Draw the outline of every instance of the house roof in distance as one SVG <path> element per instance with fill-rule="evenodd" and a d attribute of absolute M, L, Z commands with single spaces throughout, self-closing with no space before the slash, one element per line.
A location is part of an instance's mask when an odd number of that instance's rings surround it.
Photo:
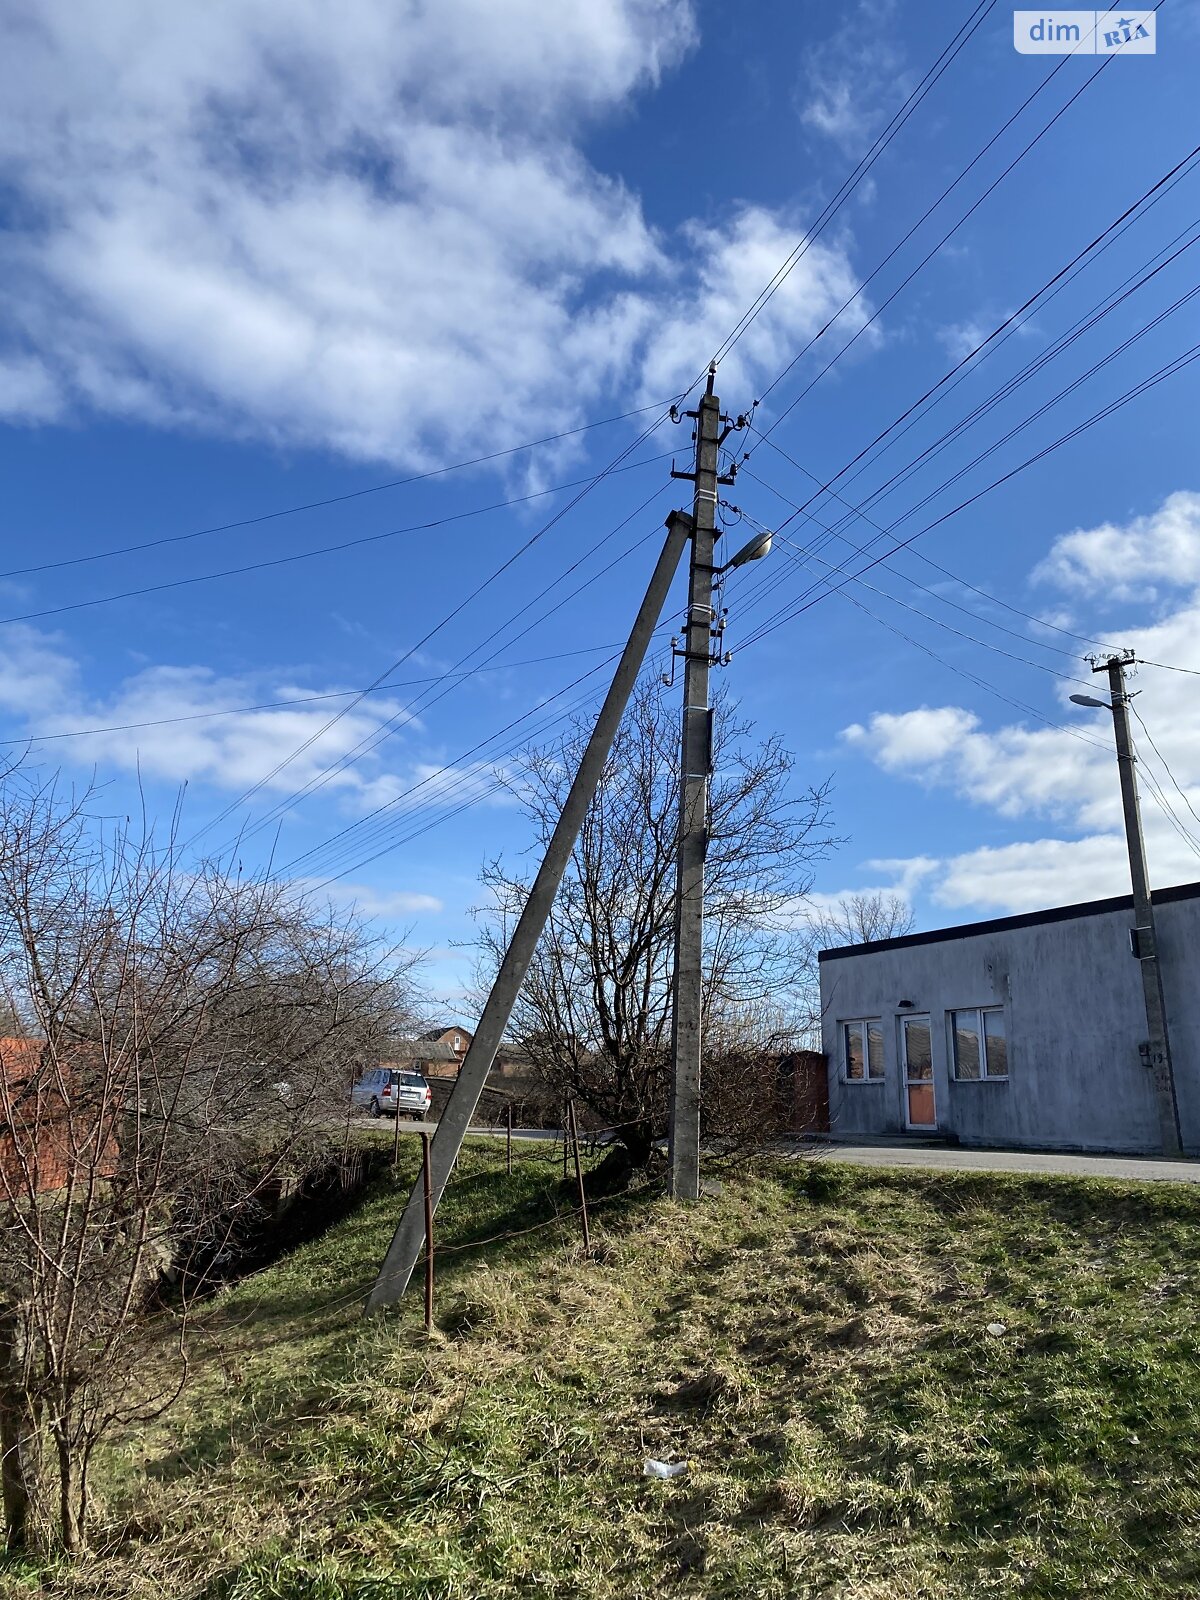
<path fill-rule="evenodd" d="M 1114 912 L 1133 909 L 1132 894 L 1110 898 L 900 936 L 892 938 L 824 949 L 818 952 L 818 961 L 822 963 L 864 954 L 944 942 L 1050 924 Z M 1200 898 L 1200 881 L 1188 884 L 1153 890 L 1152 902 L 1158 905 Z"/>
<path fill-rule="evenodd" d="M 419 1035 L 419 1041 L 440 1041 L 447 1032 L 458 1032 L 468 1036 L 472 1031 L 458 1022 L 451 1022 L 436 1027 Z"/>
<path fill-rule="evenodd" d="M 424 1037 L 417 1040 L 389 1040 L 381 1053 L 381 1059 L 388 1061 L 420 1060 L 425 1061 L 458 1061 L 458 1054 L 451 1045 Z"/>
<path fill-rule="evenodd" d="M 40 1038 L 10 1036 L 0 1038 L 0 1073 L 10 1088 L 17 1088 L 36 1073 L 39 1066 L 45 1041 Z"/>

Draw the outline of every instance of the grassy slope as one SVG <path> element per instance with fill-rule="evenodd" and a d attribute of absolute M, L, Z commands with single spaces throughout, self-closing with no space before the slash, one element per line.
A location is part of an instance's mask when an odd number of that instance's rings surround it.
<path fill-rule="evenodd" d="M 685 1211 L 644 1195 L 607 1203 L 596 1220 L 597 1259 L 584 1263 L 570 1225 L 442 1256 L 437 1304 L 445 1341 L 425 1342 L 417 1303 L 381 1323 L 362 1323 L 350 1292 L 370 1277 L 395 1215 L 397 1196 L 382 1189 L 350 1220 L 210 1308 L 194 1388 L 169 1420 L 124 1445 L 107 1465 L 111 1547 L 79 1569 L 40 1575 L 53 1596 L 207 1595 L 212 1600 L 400 1600 L 405 1597 L 821 1595 L 894 1600 L 973 1595 L 1172 1597 L 1200 1591 L 1200 1369 L 1193 1303 L 1200 1263 L 1200 1196 L 1185 1188 L 872 1172 L 795 1162 L 729 1176 L 722 1198 Z M 558 1179 L 544 1154 L 524 1156 L 510 1180 L 497 1151 L 478 1150 L 465 1160 L 441 1214 L 444 1242 L 459 1244 L 546 1217 Z M 665 1484 L 641 1475 L 646 1455 L 689 1459 L 688 1476 Z M 0 1591 L 29 1594 L 16 1572 Z"/>

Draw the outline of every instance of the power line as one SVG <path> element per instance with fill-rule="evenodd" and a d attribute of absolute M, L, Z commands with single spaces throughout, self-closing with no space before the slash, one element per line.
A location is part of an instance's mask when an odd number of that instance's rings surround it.
<path fill-rule="evenodd" d="M 713 364 L 718 364 L 738 342 L 823 231 L 839 208 L 854 190 L 994 7 L 996 0 L 983 0 L 956 33 L 867 152 L 848 176 L 797 245 L 714 353 Z"/>
<path fill-rule="evenodd" d="M 788 405 L 773 422 L 771 431 L 778 427 L 813 387 L 872 324 L 1014 169 L 1107 67 L 1113 58 L 1109 55 L 1068 98 L 1032 139 L 969 207 L 843 347 Z M 760 397 L 765 399 L 844 312 L 1005 133 L 1065 66 L 1070 57 L 1064 56 L 922 215 L 818 332 L 811 337 Z"/>
<path fill-rule="evenodd" d="M 875 488 L 863 502 L 856 504 L 832 488 L 841 473 L 824 483 L 771 438 L 750 424 L 757 436 L 818 486 L 817 491 L 801 504 L 792 503 L 798 513 L 807 515 L 807 509 L 826 492 L 848 509 L 827 531 L 830 536 L 845 537 L 840 533 L 852 517 L 860 516 L 874 527 L 880 527 L 866 514 L 865 507 L 879 502 L 916 471 L 946 448 L 954 439 L 968 431 L 1002 400 L 1007 398 L 1088 330 L 1094 327 L 1107 315 L 1200 240 L 1198 232 L 1192 239 L 1140 279 L 1122 286 L 1122 292 L 1107 296 L 1094 311 L 1082 318 L 1045 351 L 1027 363 L 996 389 L 989 396 L 883 483 Z M 1085 643 L 1102 643 L 1047 622 L 980 590 L 981 594 L 1030 620 Z M 1134 337 L 1140 337 L 1193 298 L 1198 291 L 1192 289 L 1142 328 Z M 1090 377 L 1104 364 L 1129 347 L 1132 340 L 1128 340 L 1085 374 L 1072 387 Z M 963 582 L 956 574 L 921 554 L 922 560 L 956 581 Z M 1069 387 L 1060 392 L 1055 401 L 1071 391 Z"/>
<path fill-rule="evenodd" d="M 1200 294 L 1200 286 L 1190 291 L 1152 319 L 1091 367 L 1031 413 L 1024 419 L 909 508 L 886 529 L 881 528 L 855 506 L 851 508 L 852 513 L 858 512 L 880 532 L 868 542 L 868 547 L 926 506 L 1037 419 L 1156 326 L 1181 306 Z M 815 496 L 798 507 L 775 532 L 780 532 L 800 515 L 808 515 L 806 508 Z M 906 540 L 893 549 L 903 548 L 912 541 Z M 884 553 L 880 561 L 895 550 Z"/>
<path fill-rule="evenodd" d="M 924 642 L 907 633 L 882 617 L 856 595 L 842 587 L 835 591 L 878 624 L 956 675 L 976 685 L 990 695 L 1016 709 L 1034 717 L 1050 728 L 1067 735 L 1106 751 L 1108 747 L 1079 730 L 1056 722 L 1039 709 L 1004 693 L 987 680 L 950 661 Z"/>
<path fill-rule="evenodd" d="M 364 817 L 357 819 L 334 835 L 288 863 L 284 870 L 289 870 L 300 862 L 337 844 L 338 839 L 357 837 L 359 841 L 357 848 L 366 846 L 373 832 L 376 842 L 387 838 L 397 819 L 395 815 L 396 807 L 410 798 L 413 793 L 435 780 L 438 774 L 431 774 L 428 778 L 395 796 Z M 488 736 L 452 760 L 451 766 L 475 757 L 484 746 L 517 726 L 527 716 L 536 714 L 591 674 L 586 674 L 566 688 L 496 732 Z M 489 759 L 494 761 L 515 750 L 518 744 L 526 743 L 533 735 L 527 730 L 518 741 L 512 741 L 506 749 L 493 754 Z M 660 634 L 672 624 L 663 622 L 654 630 Z M 608 662 L 601 662 L 592 672 L 600 671 Z M 560 715 L 550 721 L 549 726 L 562 719 Z M 390 813 L 391 819 L 385 822 L 379 820 Z M 343 853 L 347 847 L 343 845 L 338 853 Z M 394 843 L 407 842 L 407 837 Z M 408 813 L 401 811 L 400 818 Z M 377 859 L 374 854 L 369 860 Z"/>
<path fill-rule="evenodd" d="M 260 831 L 276 817 L 320 788 L 355 761 L 377 749 L 384 740 L 441 700 L 458 684 L 449 681 L 441 693 L 430 698 L 428 691 L 411 706 L 389 719 L 302 786 L 277 803 L 239 837 L 244 839 Z M 507 631 L 515 622 L 645 510 L 666 486 L 660 485 L 599 542 L 590 547 L 567 568 L 476 645 L 459 657 L 444 678 L 448 678 L 480 652 L 487 644 Z M 643 534 L 615 558 L 542 613 L 485 658 L 490 661 L 513 645 L 630 555 L 653 534 Z"/>
<path fill-rule="evenodd" d="M 332 874 L 316 887 L 322 888 L 359 870 L 389 851 L 420 836 L 504 789 L 504 784 L 498 779 L 482 786 L 474 782 L 476 774 L 453 777 L 436 798 L 443 801 L 469 788 L 469 796 L 452 810 L 399 837 L 396 828 L 425 807 L 407 807 L 397 813 L 396 808 L 464 762 L 476 757 L 493 742 L 514 730 L 615 661 L 618 651 L 549 697 L 451 759 L 447 766 L 421 780 L 370 813 L 286 863 L 272 876 L 281 876 L 329 851 L 328 864 L 322 870 Z M 529 729 L 487 758 L 493 764 L 565 720 L 594 699 L 591 689 L 562 711 Z M 353 848 L 366 848 L 374 852 L 332 873 L 332 866 L 347 859 Z M 362 828 L 375 823 L 375 839 L 362 838 L 356 847 L 346 843 Z M 388 825 L 380 827 L 377 820 L 386 813 L 394 813 Z"/>
<path fill-rule="evenodd" d="M 443 682 L 447 676 L 464 679 L 488 672 L 497 672 L 543 664 L 614 648 L 609 643 L 519 661 L 480 666 L 460 672 L 379 684 L 362 689 L 327 692 L 244 706 L 201 711 L 133 722 L 51 732 L 33 731 L 18 739 L 0 740 L 0 747 L 43 743 L 187 723 L 268 712 L 352 697 L 424 686 Z"/>
<path fill-rule="evenodd" d="M 1013 313 L 1005 319 L 892 421 L 851 459 L 804 504 L 809 505 L 855 466 L 924 405 L 989 346 L 993 345 L 1042 299 L 1047 298 L 1084 262 L 1099 253 L 1139 210 L 1147 209 L 1194 165 L 1200 150 L 1198 145 L 1171 168 L 1045 282 Z M 772 434 L 784 418 L 781 416 L 762 436 Z"/>
<path fill-rule="evenodd" d="M 1200 857 L 1200 846 L 1174 811 L 1157 778 L 1141 756 L 1137 754 L 1136 744 L 1131 740 L 1131 745 L 1140 765 L 1147 793 L 1165 816 L 1176 832 L 1193 853 Z"/>
<path fill-rule="evenodd" d="M 782 545 L 818 562 L 827 569 L 850 579 L 874 593 L 928 621 L 959 638 L 1020 664 L 1036 669 L 1062 681 L 1090 687 L 1090 681 L 1073 674 L 1063 672 L 1027 656 L 1020 655 L 954 626 L 889 592 L 858 577 L 843 566 L 829 561 L 803 546 L 796 545 L 784 536 L 781 540 Z"/>
<path fill-rule="evenodd" d="M 1196 344 L 1058 438 L 937 517 L 869 562 L 853 576 L 857 576 L 903 549 L 1022 472 L 1046 457 L 1151 388 L 1200 358 L 1200 344 Z M 795 607 L 785 615 L 778 613 L 752 635 L 747 644 L 754 643 L 826 597 L 822 594 Z M 835 592 L 841 585 L 825 592 Z"/>
<path fill-rule="evenodd" d="M 1076 652 L 1068 651 L 1040 640 L 1032 639 L 1027 635 L 961 605 L 950 597 L 942 594 L 915 579 L 887 562 L 882 562 L 883 568 L 894 576 L 911 585 L 940 603 L 960 612 L 1028 645 L 1032 645 L 1075 660 L 1079 658 Z M 746 475 L 753 479 L 786 504 L 795 507 L 796 503 L 760 476 L 747 468 Z M 834 571 L 845 571 L 844 567 L 836 563 L 826 561 L 819 554 L 818 547 L 805 547 L 807 554 L 817 559 Z M 855 554 L 864 555 L 868 554 L 869 547 L 857 544 L 844 535 L 839 535 L 841 542 L 846 543 Z M 827 533 L 831 531 L 819 518 L 814 517 L 811 513 L 805 512 L 803 516 Z M 939 568 L 955 581 L 964 582 L 947 569 Z M 776 530 L 772 530 L 785 544 L 789 543 L 785 536 Z M 995 598 L 980 588 L 975 591 L 991 599 Z M 1030 620 L 1037 622 L 1042 620 L 1030 616 Z M 1041 665 L 1030 660 L 1029 665 Z M 1029 616 L 1027 612 L 1018 614 Z M 872 522 L 871 526 L 879 526 Z M 1086 681 L 1073 679 L 1070 681 Z M 877 592 L 888 593 L 881 590 Z M 828 540 L 821 543 L 827 544 Z M 986 641 L 975 641 L 981 643 Z M 1007 609 L 1017 609 L 1011 607 Z M 884 531 L 881 527 L 880 532 Z"/>
<path fill-rule="evenodd" d="M 527 540 L 478 584 L 415 643 L 373 680 L 372 686 L 383 681 L 444 628 L 578 505 L 593 488 L 620 469 L 620 464 L 654 433 L 666 418 L 665 414 L 657 418 L 607 464 L 589 479 L 575 496 L 557 511 Z M 256 794 L 281 771 L 320 738 L 359 702 L 354 700 L 250 787 L 201 828 L 187 843 L 192 843 Z"/>
<path fill-rule="evenodd" d="M 1139 656 L 1138 661 L 1138 666 L 1147 666 L 1190 675 L 1200 676 L 1200 670 L 1197 669 L 1148 660 Z"/>
<path fill-rule="evenodd" d="M 582 433 L 655 410 L 661 410 L 671 402 L 661 401 L 638 407 L 616 415 L 489 453 L 352 491 L 174 535 L 169 535 L 79 556 L 41 563 L 0 573 L 0 579 L 27 576 L 108 559 L 249 527 L 315 510 L 327 508 L 502 459 L 529 450 L 577 436 Z"/>
<path fill-rule="evenodd" d="M 1159 184 L 1145 194 L 1119 219 L 1106 231 L 1109 235 L 1102 244 L 1094 241 L 1063 270 L 1068 276 L 1056 275 L 1059 281 L 1049 280 L 1054 286 L 1045 285 L 1021 308 L 972 349 L 933 386 L 868 445 L 827 484 L 821 484 L 809 505 L 855 465 L 846 482 L 853 482 L 873 462 L 861 459 L 875 450 L 874 461 L 888 451 L 921 420 L 920 407 L 929 400 L 925 415 L 944 400 L 951 391 L 972 374 L 1004 344 L 1033 313 L 1032 307 L 1040 299 L 1040 311 L 1073 279 L 1110 247 L 1117 237 L 1141 218 L 1132 214 L 1142 207 L 1142 217 L 1172 187 L 1191 171 L 1197 170 L 1197 162 L 1193 154 L 1177 170 L 1165 188 Z M 891 485 L 912 470 L 916 463 L 939 450 L 943 442 L 967 426 L 995 400 L 1004 398 L 1081 333 L 1086 331 L 1105 315 L 1106 297 L 1055 341 L 1055 346 L 1030 361 L 1002 385 L 992 392 L 992 396 L 941 435 L 905 468 L 874 490 L 866 503 L 873 503 Z M 1112 291 L 1111 303 L 1107 309 L 1112 309 L 1152 276 L 1136 282 L 1137 270 Z M 1173 248 L 1196 224 L 1192 222 L 1163 248 L 1142 265 L 1147 268 Z M 1177 251 L 1162 264 L 1167 265 L 1183 252 Z M 779 450 L 778 442 L 771 438 L 768 443 Z M 885 437 L 889 441 L 880 449 L 876 448 Z M 896 426 L 905 417 L 909 418 L 903 427 Z M 1193 238 L 1184 248 L 1189 248 L 1197 241 Z M 1090 643 L 1100 642 L 1084 639 Z"/>
<path fill-rule="evenodd" d="M 1147 274 L 1115 297 L 1108 296 L 1095 315 L 1081 319 L 1043 354 L 1028 363 L 996 390 L 966 418 L 962 419 L 911 462 L 874 490 L 864 503 L 856 504 L 831 488 L 838 475 L 802 504 L 789 499 L 760 478 L 756 479 L 794 508 L 794 515 L 804 516 L 823 529 L 825 536 L 814 549 L 814 554 L 836 536 L 859 553 L 865 554 L 865 548 L 857 545 L 842 531 L 853 516 L 861 517 L 882 535 L 886 531 L 866 513 L 865 506 L 876 503 L 908 477 L 924 461 L 928 461 L 943 450 L 955 434 L 967 431 L 1002 399 L 1010 396 L 1034 373 L 1040 370 L 1088 328 L 1093 326 L 1137 289 L 1141 287 L 1200 239 L 1198 235 Z M 1131 345 L 1136 340 L 1160 324 L 1164 319 L 1196 296 L 1200 290 L 1193 289 L 1180 297 L 1078 378 L 957 473 L 942 483 L 936 493 L 941 492 L 1030 423 Z M 1085 643 L 1101 643 L 1030 614 L 962 579 L 951 570 L 918 552 L 919 557 L 940 572 L 1027 620 Z M 827 491 L 846 508 L 846 513 L 829 526 L 813 516 L 806 508 Z M 819 479 L 766 434 L 759 433 L 751 422 L 755 433 L 783 458 L 815 483 L 820 483 Z M 888 570 L 923 589 L 945 604 L 966 610 L 944 596 L 939 595 L 893 567 Z M 1075 655 L 1045 641 L 1024 639 L 1040 648 L 1066 655 Z M 1025 638 L 990 618 L 984 618 L 988 625 L 1018 637 Z M 909 516 L 935 496 L 929 495 L 904 514 Z M 743 460 L 743 469 L 752 477 L 756 476 L 746 464 L 748 455 Z"/>
<path fill-rule="evenodd" d="M 1200 825 L 1200 814 L 1197 813 L 1184 789 L 1177 779 L 1166 759 L 1158 748 L 1140 712 L 1132 700 L 1127 697 L 1127 702 L 1141 726 L 1152 749 L 1166 772 L 1169 779 L 1195 821 Z"/>
<path fill-rule="evenodd" d="M 109 604 L 123 600 L 274 568 L 389 540 L 405 534 L 428 531 L 478 516 L 500 511 L 592 482 L 588 479 L 579 479 L 421 522 L 236 567 L 169 580 L 104 596 L 90 598 L 12 616 L 0 618 L 0 626 L 34 620 Z M 630 471 L 669 459 L 669 452 L 612 469 L 613 473 Z"/>
<path fill-rule="evenodd" d="M 696 380 L 681 394 L 496 450 L 355 490 L 175 534 L 1 572 L 0 579 L 29 576 L 203 538 L 349 502 L 496 461 L 570 438 L 681 402 L 695 385 Z M 824 208 L 818 220 L 727 335 L 711 359 L 716 363 L 737 343 L 804 254 L 972 36 L 995 5 L 996 0 L 983 0 L 953 37 L 885 129 Z"/>

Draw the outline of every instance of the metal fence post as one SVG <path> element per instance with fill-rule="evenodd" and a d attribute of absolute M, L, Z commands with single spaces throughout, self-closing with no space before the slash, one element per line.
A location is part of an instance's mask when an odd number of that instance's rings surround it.
<path fill-rule="evenodd" d="M 568 1102 L 569 1120 L 574 1156 L 574 1161 L 579 1199 L 585 1255 L 590 1255 L 590 1232 L 586 1196 L 584 1187 L 574 1101 Z"/>
<path fill-rule="evenodd" d="M 425 1235 L 425 1325 L 427 1333 L 433 1330 L 434 1271 L 433 1213 L 432 1196 L 430 1134 L 422 1131 L 423 1163 L 423 1188 Z"/>
<path fill-rule="evenodd" d="M 511 1176 L 512 1170 L 512 1148 L 513 1114 L 512 1104 L 509 1100 L 506 1110 L 506 1162 L 507 1174 Z"/>

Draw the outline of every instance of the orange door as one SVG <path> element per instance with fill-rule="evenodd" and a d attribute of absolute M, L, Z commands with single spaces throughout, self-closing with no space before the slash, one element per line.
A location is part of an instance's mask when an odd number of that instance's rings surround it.
<path fill-rule="evenodd" d="M 904 1073 L 906 1126 L 913 1129 L 932 1129 L 937 1127 L 932 1062 L 930 1017 L 912 1016 L 901 1019 L 901 1053 Z"/>

